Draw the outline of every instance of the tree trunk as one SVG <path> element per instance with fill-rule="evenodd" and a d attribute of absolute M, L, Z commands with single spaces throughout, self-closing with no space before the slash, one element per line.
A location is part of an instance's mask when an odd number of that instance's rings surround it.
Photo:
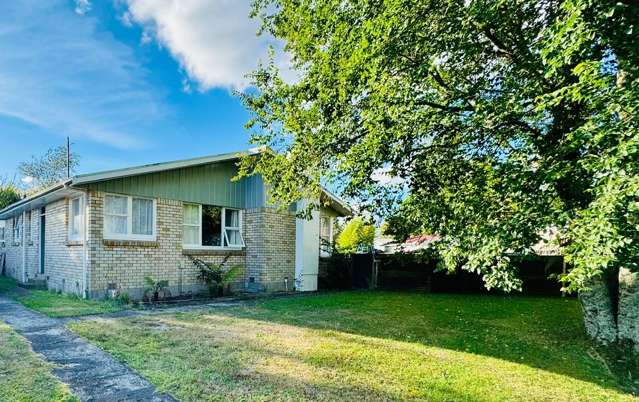
<path fill-rule="evenodd" d="M 639 352 L 639 273 L 633 272 L 626 268 L 621 268 L 619 272 L 619 289 L 618 326 L 618 332 L 619 340 L 624 341 L 629 341 L 633 343 L 635 350 Z"/>
<path fill-rule="evenodd" d="M 593 339 L 602 344 L 609 345 L 617 340 L 617 327 L 615 317 L 615 308 L 610 289 L 608 285 L 608 277 L 601 277 L 593 278 L 588 285 L 590 290 L 580 292 L 579 296 L 582 306 L 586 331 Z"/>

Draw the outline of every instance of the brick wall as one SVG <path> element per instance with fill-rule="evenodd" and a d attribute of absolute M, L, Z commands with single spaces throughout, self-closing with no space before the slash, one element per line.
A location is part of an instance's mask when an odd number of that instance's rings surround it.
<path fill-rule="evenodd" d="M 83 249 L 81 245 L 71 245 L 67 240 L 68 199 L 63 199 L 46 205 L 45 246 L 45 273 L 40 275 L 40 208 L 26 212 L 23 226 L 25 242 L 25 267 L 26 279 L 42 279 L 47 281 L 47 287 L 51 290 L 82 295 L 83 281 L 82 277 L 83 269 L 82 261 Z M 22 273 L 23 251 L 22 244 L 17 244 L 13 239 L 13 220 L 9 218 L 6 222 L 6 246 L 0 250 L 7 253 L 6 274 L 22 282 Z"/>
<path fill-rule="evenodd" d="M 254 291 L 278 291 L 285 290 L 286 284 L 284 279 L 288 277 L 288 290 L 293 290 L 295 274 L 295 214 L 288 211 L 281 211 L 271 208 L 258 208 L 245 210 L 246 244 L 247 290 Z"/>
<path fill-rule="evenodd" d="M 22 267 L 23 259 L 22 246 L 14 241 L 13 234 L 13 219 L 7 219 L 5 225 L 5 241 L 4 246 L 0 246 L 0 253 L 5 253 L 6 257 L 5 266 L 5 275 L 6 275 L 22 282 Z"/>
<path fill-rule="evenodd" d="M 83 293 L 84 280 L 83 276 L 84 272 L 83 260 L 84 250 L 81 242 L 68 242 L 68 199 L 63 199 L 46 205 L 45 238 L 45 273 L 36 277 L 46 279 L 48 288 L 52 290 L 79 295 Z M 32 270 L 40 265 L 36 263 L 32 265 Z M 39 232 L 34 232 L 34 236 L 39 236 Z"/>
<path fill-rule="evenodd" d="M 167 280 L 172 296 L 202 292 L 206 288 L 196 279 L 199 272 L 187 256 L 192 255 L 207 262 L 219 263 L 229 254 L 228 264 L 241 266 L 243 271 L 245 266 L 245 251 L 188 251 L 182 249 L 182 226 L 183 218 L 181 201 L 162 199 L 157 199 L 157 236 L 155 241 L 122 241 L 104 240 L 103 235 L 103 216 L 104 192 L 91 192 L 90 197 L 89 240 L 91 297 L 104 298 L 107 290 L 112 285 L 134 298 L 142 298 L 146 286 L 144 278 L 149 276 L 156 280 Z M 236 290 L 244 286 L 244 272 L 232 287 Z"/>

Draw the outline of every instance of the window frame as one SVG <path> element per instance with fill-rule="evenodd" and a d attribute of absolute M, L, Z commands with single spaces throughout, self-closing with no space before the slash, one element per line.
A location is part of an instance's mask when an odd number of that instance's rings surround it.
<path fill-rule="evenodd" d="M 156 241 L 157 237 L 157 201 L 155 198 L 140 196 L 111 193 L 105 193 L 103 212 L 103 238 L 106 240 L 141 241 Z M 127 220 L 127 230 L 126 234 L 114 233 L 109 233 L 107 230 L 106 220 L 107 216 L 106 209 L 106 203 L 107 197 L 114 197 L 125 198 L 127 202 L 127 212 L 126 216 Z M 142 199 L 152 201 L 152 212 L 153 216 L 152 233 L 151 235 L 132 234 L 133 222 L 133 199 Z M 122 214 L 109 214 L 107 215 L 120 216 L 125 216 Z"/>
<path fill-rule="evenodd" d="M 0 247 L 5 247 L 6 243 L 6 220 L 0 220 Z"/>
<path fill-rule="evenodd" d="M 323 246 L 322 239 L 323 239 L 322 232 L 322 220 L 325 219 L 328 221 L 328 243 L 331 244 L 333 243 L 333 217 L 329 216 L 320 216 L 319 225 L 319 233 L 320 245 L 319 243 L 320 251 L 320 256 L 325 257 L 329 257 L 331 254 L 330 248 L 329 250 L 325 250 Z"/>
<path fill-rule="evenodd" d="M 245 244 L 242 231 L 243 215 L 243 210 L 238 208 L 219 207 L 221 210 L 221 234 L 220 232 L 221 245 L 217 246 L 208 246 L 202 245 L 202 208 L 203 204 L 188 202 L 183 202 L 183 206 L 182 210 L 184 211 L 184 205 L 193 205 L 198 206 L 198 225 L 182 223 L 182 248 L 185 250 L 240 250 L 244 248 Z M 199 244 L 184 244 L 184 226 L 198 227 L 199 229 L 198 234 Z M 241 242 L 241 245 L 225 246 L 224 245 L 227 229 L 235 230 L 239 230 Z M 226 219 L 226 210 L 234 210 L 239 212 L 239 227 L 226 227 L 225 217 Z M 210 205 L 216 207 L 218 206 Z"/>
<path fill-rule="evenodd" d="M 68 205 L 68 209 L 67 236 L 69 241 L 83 241 L 83 234 L 85 223 L 84 215 L 85 215 L 83 200 L 83 196 L 78 196 L 69 199 Z M 73 234 L 73 202 L 77 200 L 78 201 L 78 205 L 80 220 L 80 225 L 77 236 Z"/>
<path fill-rule="evenodd" d="M 18 246 L 22 244 L 22 237 L 24 228 L 22 219 L 24 214 L 19 214 L 12 217 L 12 232 L 13 236 L 12 240 L 14 245 Z"/>

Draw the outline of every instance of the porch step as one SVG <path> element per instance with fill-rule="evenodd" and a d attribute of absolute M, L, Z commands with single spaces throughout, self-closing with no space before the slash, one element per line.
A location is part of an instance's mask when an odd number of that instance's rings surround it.
<path fill-rule="evenodd" d="M 47 284 L 46 280 L 42 279 L 35 279 L 29 278 L 26 284 L 22 284 L 22 287 L 29 289 L 37 289 L 46 290 L 47 288 Z"/>

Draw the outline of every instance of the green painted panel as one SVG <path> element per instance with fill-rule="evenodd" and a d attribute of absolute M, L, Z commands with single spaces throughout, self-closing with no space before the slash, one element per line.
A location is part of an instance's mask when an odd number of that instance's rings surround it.
<path fill-rule="evenodd" d="M 225 162 L 191 167 L 116 179 L 88 184 L 86 187 L 91 190 L 178 200 L 189 202 L 240 208 L 256 208 L 265 206 L 265 196 L 263 180 L 259 175 L 235 181 L 230 180 L 237 174 L 237 167 L 231 162 Z"/>

